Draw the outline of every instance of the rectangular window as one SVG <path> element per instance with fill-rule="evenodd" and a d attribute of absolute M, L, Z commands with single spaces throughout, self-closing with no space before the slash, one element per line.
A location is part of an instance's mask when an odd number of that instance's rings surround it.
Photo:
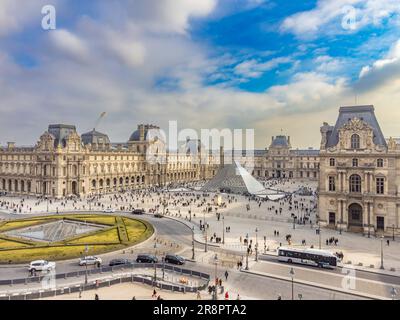
<path fill-rule="evenodd" d="M 377 194 L 384 194 L 384 178 L 377 178 L 376 181 L 376 189 Z"/>

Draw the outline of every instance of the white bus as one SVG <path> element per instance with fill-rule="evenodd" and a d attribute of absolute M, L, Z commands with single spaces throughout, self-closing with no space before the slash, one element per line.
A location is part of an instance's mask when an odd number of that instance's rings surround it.
<path fill-rule="evenodd" d="M 315 249 L 305 248 L 294 248 L 282 247 L 278 249 L 278 261 L 290 263 L 301 264 L 319 267 L 322 268 L 327 268 L 334 269 L 337 265 L 338 258 L 333 254 L 327 251 Z"/>

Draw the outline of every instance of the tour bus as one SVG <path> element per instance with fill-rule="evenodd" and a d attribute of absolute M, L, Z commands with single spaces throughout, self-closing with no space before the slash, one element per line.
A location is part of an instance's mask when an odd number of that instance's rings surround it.
<path fill-rule="evenodd" d="M 338 258 L 333 254 L 327 251 L 315 249 L 305 248 L 294 248 L 282 247 L 278 249 L 278 261 L 290 263 L 300 264 L 325 268 L 333 269 L 337 266 L 337 262 Z"/>

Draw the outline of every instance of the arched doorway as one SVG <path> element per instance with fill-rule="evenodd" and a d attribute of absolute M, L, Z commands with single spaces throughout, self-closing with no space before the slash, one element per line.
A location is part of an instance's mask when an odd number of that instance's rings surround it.
<path fill-rule="evenodd" d="M 363 225 L 363 211 L 362 206 L 356 203 L 354 203 L 350 205 L 348 211 L 348 223 L 351 228 L 351 226 L 356 227 L 362 227 Z"/>
<path fill-rule="evenodd" d="M 77 195 L 77 182 L 75 181 L 73 181 L 71 186 L 72 188 L 72 193 L 73 195 Z"/>

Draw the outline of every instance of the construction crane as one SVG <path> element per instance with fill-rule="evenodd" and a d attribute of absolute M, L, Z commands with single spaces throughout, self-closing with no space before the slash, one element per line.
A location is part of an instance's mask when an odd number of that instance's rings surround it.
<path fill-rule="evenodd" d="M 101 120 L 105 117 L 106 113 L 107 112 L 102 112 L 96 121 L 94 127 L 93 126 L 93 131 L 95 131 L 97 126 L 98 126 Z"/>

